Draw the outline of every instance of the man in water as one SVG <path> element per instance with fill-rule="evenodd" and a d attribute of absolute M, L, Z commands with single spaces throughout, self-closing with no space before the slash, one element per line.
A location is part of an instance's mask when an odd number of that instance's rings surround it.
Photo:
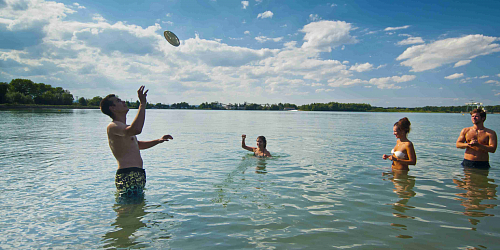
<path fill-rule="evenodd" d="M 484 127 L 484 122 L 486 119 L 486 113 L 481 109 L 474 109 L 471 113 L 471 119 L 473 126 L 462 129 L 461 133 L 457 140 L 456 145 L 457 148 L 466 148 L 462 165 L 465 167 L 488 169 L 490 167 L 489 162 L 489 153 L 495 153 L 497 146 L 497 137 L 495 131 Z"/>
<path fill-rule="evenodd" d="M 101 101 L 100 106 L 101 111 L 112 118 L 113 120 L 107 127 L 108 142 L 112 152 L 118 163 L 118 168 L 115 178 L 115 184 L 120 195 L 130 195 L 141 194 L 146 183 L 146 174 L 143 168 L 143 161 L 140 154 L 140 150 L 146 149 L 173 138 L 171 135 L 165 135 L 160 139 L 149 141 L 138 141 L 136 135 L 141 133 L 144 125 L 145 117 L 145 111 L 147 103 L 146 98 L 148 90 L 144 91 L 145 86 L 141 86 L 138 91 L 138 95 L 140 102 L 139 108 L 135 118 L 131 124 L 127 125 L 126 120 L 126 116 L 129 110 L 125 102 L 118 98 L 113 94 L 108 95 Z"/>

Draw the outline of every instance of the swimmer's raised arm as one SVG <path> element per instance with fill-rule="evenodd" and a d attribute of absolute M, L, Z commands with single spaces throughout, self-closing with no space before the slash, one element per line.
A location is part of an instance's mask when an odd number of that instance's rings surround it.
<path fill-rule="evenodd" d="M 148 90 L 147 89 L 144 93 L 145 86 L 141 86 L 137 92 L 138 92 L 138 97 L 140 101 L 140 104 L 138 108 L 138 112 L 134 120 L 128 128 L 128 129 L 132 131 L 130 132 L 135 134 L 132 135 L 136 135 L 141 133 L 144 125 L 145 117 L 145 110 L 147 105 L 147 101 L 146 99 Z"/>
<path fill-rule="evenodd" d="M 130 125 L 126 125 L 126 118 L 120 119 L 117 120 L 113 119 L 113 123 L 108 126 L 108 132 L 115 135 L 122 136 L 133 136 L 137 135 L 141 133 L 144 125 L 145 117 L 145 110 L 147 103 L 146 97 L 148 90 L 144 91 L 145 86 L 141 86 L 138 91 L 137 90 L 140 103 L 137 114 L 133 121 Z M 117 99 L 117 103 L 124 107 L 126 107 L 125 101 Z M 118 107 L 114 106 L 113 110 L 119 109 L 122 111 L 117 111 L 123 113 L 123 108 Z"/>
<path fill-rule="evenodd" d="M 150 141 L 138 141 L 138 145 L 140 150 L 147 149 L 157 145 L 158 144 L 162 143 L 166 141 L 173 140 L 173 137 L 170 135 L 164 135 L 162 138 Z"/>
<path fill-rule="evenodd" d="M 243 134 L 242 137 L 242 148 L 247 150 L 250 151 L 255 152 L 253 151 L 257 148 L 246 146 L 245 141 L 246 137 L 247 136 Z"/>

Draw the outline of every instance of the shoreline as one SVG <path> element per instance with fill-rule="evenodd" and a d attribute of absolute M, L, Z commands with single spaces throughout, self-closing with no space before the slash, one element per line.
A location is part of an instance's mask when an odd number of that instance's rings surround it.
<path fill-rule="evenodd" d="M 95 106 L 87 106 L 67 105 L 37 105 L 33 104 L 33 105 L 5 104 L 0 104 L 0 110 L 17 109 L 99 109 L 99 107 Z"/>
<path fill-rule="evenodd" d="M 16 105 L 8 104 L 0 104 L 0 110 L 9 110 L 32 109 L 101 109 L 97 106 L 90 106 L 68 105 L 26 105 L 14 104 Z M 449 113 L 464 114 L 468 114 L 468 112 L 460 111 L 462 112 L 444 112 L 422 111 L 415 111 L 403 110 L 399 111 L 394 109 L 382 110 L 377 110 L 355 111 L 344 111 L 340 110 L 336 111 L 316 111 L 319 112 L 366 112 L 397 113 Z M 249 111 L 289 111 L 287 110 L 246 110 Z M 315 112 L 313 111 L 296 110 L 302 112 Z M 486 112 L 489 114 L 496 114 L 498 113 L 492 112 Z M 201 110 L 213 110 L 211 109 L 198 109 Z M 231 110 L 224 110 L 227 111 L 233 111 Z M 198 110 L 197 108 L 192 110 Z M 240 109 L 235 111 L 241 111 Z M 137 109 L 135 108 L 129 108 L 132 109 Z"/>

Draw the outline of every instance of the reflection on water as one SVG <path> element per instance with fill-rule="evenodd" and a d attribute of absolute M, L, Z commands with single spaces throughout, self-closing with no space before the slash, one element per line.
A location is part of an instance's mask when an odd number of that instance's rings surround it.
<path fill-rule="evenodd" d="M 415 177 L 408 175 L 408 171 L 400 170 L 396 170 L 390 173 L 386 173 L 383 175 L 389 176 L 388 180 L 392 181 L 394 185 L 394 193 L 396 193 L 400 199 L 396 203 L 391 204 L 393 209 L 397 211 L 392 214 L 397 218 L 410 219 L 415 219 L 414 217 L 404 214 L 409 210 L 415 208 L 415 207 L 408 205 L 410 198 L 414 197 L 417 193 L 413 189 L 415 186 Z M 407 230 L 407 226 L 401 222 L 399 223 L 392 223 L 390 225 L 403 230 Z M 398 238 L 413 238 L 412 236 L 406 235 L 399 235 Z"/>
<path fill-rule="evenodd" d="M 457 198 L 465 209 L 464 215 L 470 217 L 468 220 L 473 226 L 472 230 L 476 230 L 476 226 L 480 223 L 480 218 L 493 216 L 495 215 L 487 213 L 487 209 L 492 209 L 497 206 L 494 204 L 483 203 L 483 200 L 496 200 L 496 189 L 498 185 L 492 183 L 495 181 L 487 176 L 489 175 L 489 170 L 482 170 L 478 169 L 464 168 L 464 175 L 453 179 L 458 188 L 466 192 L 457 194 L 460 198 Z"/>
<path fill-rule="evenodd" d="M 266 159 L 260 158 L 257 161 L 257 165 L 255 169 L 256 169 L 255 173 L 260 174 L 267 174 L 266 165 L 267 167 Z"/>
<path fill-rule="evenodd" d="M 141 221 L 148 214 L 145 211 L 145 203 L 144 195 L 140 195 L 133 197 L 121 197 L 117 195 L 116 202 L 112 209 L 116 212 L 116 221 L 111 225 L 115 228 L 103 236 L 107 244 L 103 247 L 108 248 L 122 248 L 139 247 L 140 241 L 136 241 L 134 235 L 140 228 L 146 227 L 146 224 Z"/>

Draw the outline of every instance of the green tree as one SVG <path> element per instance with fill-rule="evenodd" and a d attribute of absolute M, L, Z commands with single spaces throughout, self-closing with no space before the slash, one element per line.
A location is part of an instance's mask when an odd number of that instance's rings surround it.
<path fill-rule="evenodd" d="M 33 81 L 26 79 L 13 79 L 10 83 L 10 91 L 14 92 L 18 92 L 25 96 L 28 95 L 32 95 L 36 87 L 35 83 Z"/>
<path fill-rule="evenodd" d="M 25 104 L 32 104 L 33 102 L 31 96 L 22 94 L 23 93 L 10 91 L 6 94 L 6 98 L 8 103 Z"/>
<path fill-rule="evenodd" d="M 103 98 L 99 96 L 95 96 L 95 97 L 89 100 L 88 99 L 87 105 L 90 106 L 100 106 L 100 103 Z"/>
<path fill-rule="evenodd" d="M 81 97 L 78 99 L 78 103 L 82 106 L 87 106 L 87 100 L 83 97 Z"/>
<path fill-rule="evenodd" d="M 6 103 L 7 101 L 7 100 L 6 96 L 8 91 L 9 85 L 8 83 L 4 82 L 0 82 L 0 103 Z"/>

